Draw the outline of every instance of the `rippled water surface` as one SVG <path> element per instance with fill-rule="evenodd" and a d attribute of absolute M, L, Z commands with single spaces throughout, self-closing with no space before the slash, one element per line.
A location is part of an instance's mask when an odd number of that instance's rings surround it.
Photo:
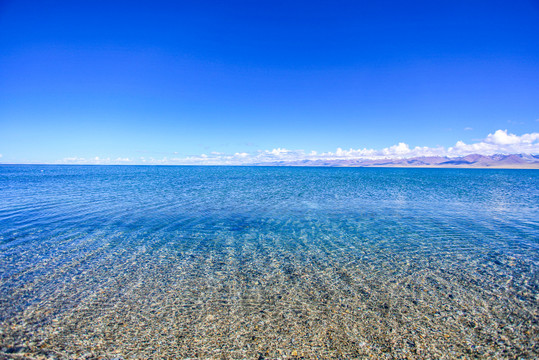
<path fill-rule="evenodd" d="M 0 357 L 93 358 L 369 358 L 393 359 L 484 358 L 537 358 L 539 354 L 539 171 L 531 170 L 202 167 L 44 166 L 0 166 Z"/>

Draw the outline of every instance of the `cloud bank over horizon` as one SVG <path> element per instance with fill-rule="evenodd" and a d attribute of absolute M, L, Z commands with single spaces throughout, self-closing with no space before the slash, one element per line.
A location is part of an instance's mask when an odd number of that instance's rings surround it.
<path fill-rule="evenodd" d="M 403 142 L 379 150 L 363 148 L 346 150 L 338 148 L 333 152 L 322 152 L 299 150 L 291 150 L 284 148 L 277 148 L 270 150 L 260 150 L 253 152 L 238 152 L 231 154 L 217 152 L 183 157 L 164 157 L 160 159 L 150 157 L 128 158 L 130 157 L 105 158 L 95 157 L 91 158 L 75 157 L 68 157 L 58 161 L 57 164 L 125 164 L 170 165 L 245 165 L 262 163 L 299 161 L 304 160 L 341 160 L 364 159 L 396 159 L 438 156 L 451 158 L 475 154 L 485 155 L 504 154 L 539 154 L 539 132 L 528 133 L 519 136 L 500 129 L 490 134 L 480 141 L 468 144 L 462 141 L 457 141 L 455 145 L 447 148 L 443 147 L 423 147 L 419 146 L 411 147 Z"/>

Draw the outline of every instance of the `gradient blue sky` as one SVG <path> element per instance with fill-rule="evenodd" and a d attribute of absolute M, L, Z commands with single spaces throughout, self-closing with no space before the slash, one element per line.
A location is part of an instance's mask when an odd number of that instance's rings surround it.
<path fill-rule="evenodd" d="M 0 163 L 55 162 L 68 158 L 150 159 L 177 158 L 213 153 L 250 153 L 277 148 L 323 152 L 354 148 L 381 149 L 402 142 L 413 146 L 452 147 L 456 142 L 475 143 L 502 129 L 519 136 L 539 131 L 539 2 L 531 0 L 495 1 L 195 1 L 189 2 L 147 1 L 0 1 Z"/>

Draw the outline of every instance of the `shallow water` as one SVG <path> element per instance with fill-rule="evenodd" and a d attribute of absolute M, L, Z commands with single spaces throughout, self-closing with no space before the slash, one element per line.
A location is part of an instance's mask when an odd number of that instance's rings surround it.
<path fill-rule="evenodd" d="M 363 358 L 535 358 L 539 356 L 539 171 L 531 170 L 210 167 L 0 166 L 0 357 L 97 358 Z"/>

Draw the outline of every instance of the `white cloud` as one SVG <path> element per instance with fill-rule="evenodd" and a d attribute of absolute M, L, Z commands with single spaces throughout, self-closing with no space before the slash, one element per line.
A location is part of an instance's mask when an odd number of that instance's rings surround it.
<path fill-rule="evenodd" d="M 69 164 L 92 165 L 112 165 L 125 164 L 132 163 L 132 160 L 126 157 L 126 158 L 119 157 L 114 160 L 109 157 L 103 158 L 96 156 L 91 158 L 77 157 L 67 157 L 63 159 L 56 162 L 56 163 L 61 164 Z"/>
<path fill-rule="evenodd" d="M 102 165 L 110 164 L 111 162 L 110 158 L 101 158 L 97 156 L 92 158 L 74 157 L 67 157 L 59 161 L 58 163 L 65 164 L 104 164 Z"/>
<path fill-rule="evenodd" d="M 520 136 L 506 132 L 508 130 L 498 130 L 494 133 L 489 135 L 482 141 L 471 144 L 467 144 L 462 141 L 458 141 L 454 147 L 448 148 L 447 153 L 448 156 L 457 156 L 466 155 L 474 153 L 485 155 L 502 154 L 517 154 L 521 153 L 530 154 L 539 154 L 539 133 L 534 133 L 524 134 Z"/>
<path fill-rule="evenodd" d="M 395 156 L 400 157 L 407 155 L 411 152 L 411 151 L 408 145 L 402 142 L 401 141 L 398 145 L 394 145 L 388 148 L 383 149 L 383 154 L 389 157 Z"/>
<path fill-rule="evenodd" d="M 491 155 L 496 154 L 539 154 L 539 133 L 531 133 L 520 135 L 511 134 L 504 130 L 498 130 L 479 141 L 469 144 L 458 140 L 454 146 L 447 148 L 441 146 L 435 147 L 417 146 L 413 147 L 403 142 L 381 149 L 347 149 L 338 148 L 333 152 L 319 153 L 315 151 L 293 150 L 282 148 L 275 148 L 271 150 L 260 150 L 253 152 L 237 152 L 233 154 L 229 154 L 218 152 L 210 152 L 209 154 L 193 155 L 185 157 L 164 157 L 160 159 L 141 157 L 136 160 L 125 157 L 119 157 L 114 160 L 99 157 L 89 158 L 72 157 L 63 159 L 58 163 L 71 164 L 131 164 L 166 165 L 246 165 L 250 164 L 310 160 L 342 160 L 365 159 L 404 158 L 439 156 L 455 157 L 473 154 Z"/>
<path fill-rule="evenodd" d="M 289 154 L 290 152 L 290 150 L 278 148 L 277 149 L 273 149 L 270 153 L 273 155 L 280 156 L 280 155 Z"/>
<path fill-rule="evenodd" d="M 508 135 L 507 130 L 501 131 L 503 130 L 498 130 L 493 134 L 489 134 L 485 140 L 486 143 L 489 143 L 497 145 L 504 145 L 517 144 L 521 141 L 521 137 L 518 136 L 513 134 L 509 134 Z M 529 134 L 524 134 L 527 135 L 531 135 Z"/>

